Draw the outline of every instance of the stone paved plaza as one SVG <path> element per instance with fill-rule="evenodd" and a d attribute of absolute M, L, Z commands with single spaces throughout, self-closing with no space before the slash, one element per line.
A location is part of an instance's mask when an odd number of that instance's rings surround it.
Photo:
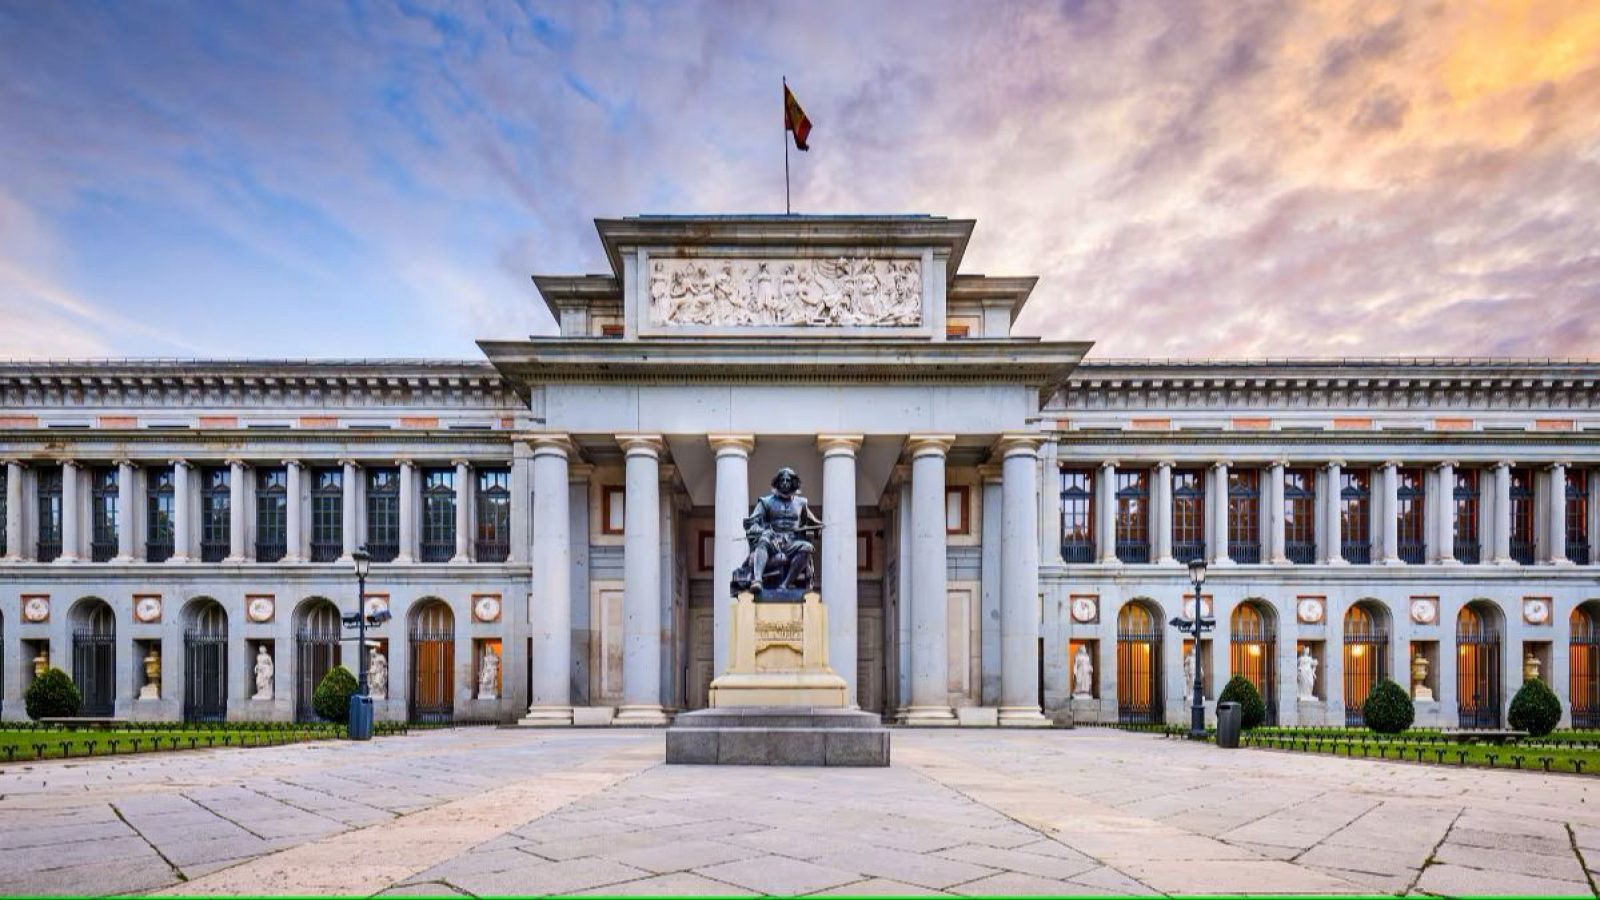
<path fill-rule="evenodd" d="M 25 765 L 0 771 L 0 894 L 39 893 L 637 894 L 1129 894 L 1223 892 L 1505 894 L 1593 895 L 1590 865 L 1600 868 L 1600 780 L 1570 776 L 1481 771 L 1216 748 L 1110 731 L 895 732 L 895 765 L 885 770 L 666 767 L 660 731 L 540 731 L 470 728 L 380 740 Z"/>

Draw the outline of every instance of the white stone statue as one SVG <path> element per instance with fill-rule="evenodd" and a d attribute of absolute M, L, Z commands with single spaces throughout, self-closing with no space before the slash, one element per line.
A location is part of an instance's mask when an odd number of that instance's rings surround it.
<path fill-rule="evenodd" d="M 1093 664 L 1086 647 L 1079 645 L 1073 660 L 1073 683 L 1074 687 L 1073 698 L 1078 699 L 1092 699 L 1093 671 Z"/>
<path fill-rule="evenodd" d="M 274 696 L 274 679 L 275 669 L 273 661 L 265 646 L 259 646 L 254 669 L 256 691 L 252 698 L 254 700 L 272 700 Z"/>
<path fill-rule="evenodd" d="M 387 690 L 389 674 L 389 667 L 385 656 L 380 648 L 372 648 L 369 655 L 368 677 L 369 689 L 369 695 L 375 700 L 387 699 Z"/>
<path fill-rule="evenodd" d="M 1314 687 L 1318 662 L 1311 654 L 1309 647 L 1303 647 L 1297 662 L 1298 699 L 1302 701 L 1315 701 Z"/>
<path fill-rule="evenodd" d="M 486 700 L 498 699 L 499 657 L 494 651 L 486 649 L 481 660 L 478 688 L 478 698 Z"/>
<path fill-rule="evenodd" d="M 1195 676 L 1195 660 L 1194 653 L 1191 648 L 1185 653 L 1183 661 L 1183 699 L 1186 704 L 1193 704 L 1193 684 Z"/>

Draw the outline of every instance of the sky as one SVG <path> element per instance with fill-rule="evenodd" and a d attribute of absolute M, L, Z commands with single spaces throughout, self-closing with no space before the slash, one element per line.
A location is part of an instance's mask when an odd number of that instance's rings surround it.
<path fill-rule="evenodd" d="M 1479 356 L 1600 358 L 1600 3 L 1589 0 L 1406 2 L 1202 0 L 628 3 L 147 0 L 0 0 L 0 357 L 480 357 L 473 340 L 555 332 L 529 275 L 607 271 L 592 219 L 646 213 L 782 212 L 782 76 L 814 122 L 810 152 L 791 156 L 797 213 L 925 213 L 978 220 L 963 271 L 1041 277 L 1017 333 L 1096 342 L 1092 357 Z"/>

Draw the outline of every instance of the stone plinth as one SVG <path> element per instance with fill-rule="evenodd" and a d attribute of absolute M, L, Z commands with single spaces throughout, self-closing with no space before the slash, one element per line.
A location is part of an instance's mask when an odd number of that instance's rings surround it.
<path fill-rule="evenodd" d="M 666 733 L 666 761 L 670 764 L 885 767 L 890 761 L 890 736 L 877 715 L 859 710 L 786 706 L 772 707 L 741 707 L 700 710 L 680 715 Z"/>
<path fill-rule="evenodd" d="M 734 602 L 728 670 L 717 677 L 710 686 L 709 701 L 713 708 L 748 707 L 845 707 L 848 702 L 848 684 L 828 666 L 828 635 L 826 611 L 817 592 L 808 592 L 797 602 L 767 598 L 759 601 L 749 593 L 741 593 Z"/>

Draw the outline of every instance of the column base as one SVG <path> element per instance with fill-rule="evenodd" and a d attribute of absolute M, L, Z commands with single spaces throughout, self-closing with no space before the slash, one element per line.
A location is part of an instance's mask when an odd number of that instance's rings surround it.
<path fill-rule="evenodd" d="M 1162 566 L 1169 566 L 1174 567 L 1180 565 L 1178 561 L 1174 557 L 1168 556 L 1164 556 L 1157 560 L 1156 564 Z"/>
<path fill-rule="evenodd" d="M 1042 713 L 1041 707 L 1033 706 L 1000 706 L 999 711 L 999 727 L 1048 727 L 1052 724 Z"/>
<path fill-rule="evenodd" d="M 1288 565 L 1292 562 L 1287 556 L 1276 556 L 1268 559 L 1266 564 L 1273 565 Z"/>
<path fill-rule="evenodd" d="M 243 556 L 230 555 L 221 560 L 221 563 L 226 564 L 241 564 L 249 561 Z"/>
<path fill-rule="evenodd" d="M 645 704 L 641 705 L 625 705 L 619 706 L 613 724 L 621 726 L 664 726 L 670 723 L 670 718 L 663 707 L 657 704 Z"/>
<path fill-rule="evenodd" d="M 1349 561 L 1341 557 L 1325 560 L 1322 564 L 1336 567 L 1341 566 L 1348 566 L 1352 564 Z"/>
<path fill-rule="evenodd" d="M 392 562 L 396 564 L 411 564 L 417 562 L 414 556 L 407 554 L 397 554 L 397 555 Z"/>
<path fill-rule="evenodd" d="M 114 557 L 109 561 L 113 564 L 130 564 L 136 562 L 136 558 L 130 555 L 119 555 Z"/>
<path fill-rule="evenodd" d="M 912 727 L 952 727 L 958 725 L 958 720 L 952 708 L 948 706 L 911 706 L 903 709 L 899 716 L 901 724 Z"/>
<path fill-rule="evenodd" d="M 1405 561 L 1397 557 L 1389 557 L 1379 560 L 1378 565 L 1385 566 L 1401 566 L 1406 565 Z"/>
<path fill-rule="evenodd" d="M 54 565 L 75 564 L 82 561 L 80 556 L 74 555 L 70 555 L 63 554 L 52 561 Z"/>
<path fill-rule="evenodd" d="M 1569 567 L 1575 565 L 1570 558 L 1563 558 L 1561 559 L 1547 561 L 1546 564 L 1558 567 Z"/>
<path fill-rule="evenodd" d="M 1460 566 L 1464 564 L 1459 560 L 1453 557 L 1449 558 L 1442 558 L 1435 561 L 1436 565 L 1451 566 Z"/>
<path fill-rule="evenodd" d="M 1222 558 L 1214 559 L 1207 565 L 1214 567 L 1230 567 L 1238 564 L 1230 558 L 1226 557 Z"/>
<path fill-rule="evenodd" d="M 569 706 L 537 706 L 529 708 L 526 715 L 518 721 L 518 725 L 526 727 L 550 727 L 571 726 L 574 722 L 573 708 Z"/>
<path fill-rule="evenodd" d="M 179 555 L 175 554 L 167 559 L 165 564 L 188 564 L 194 562 L 193 558 L 185 555 Z"/>
<path fill-rule="evenodd" d="M 470 564 L 472 561 L 469 556 L 462 554 L 458 554 L 449 559 L 449 564 L 453 565 Z"/>
<path fill-rule="evenodd" d="M 1499 558 L 1491 560 L 1490 564 L 1495 566 L 1506 567 L 1518 567 L 1523 565 L 1516 560 L 1508 557 L 1506 558 Z"/>

